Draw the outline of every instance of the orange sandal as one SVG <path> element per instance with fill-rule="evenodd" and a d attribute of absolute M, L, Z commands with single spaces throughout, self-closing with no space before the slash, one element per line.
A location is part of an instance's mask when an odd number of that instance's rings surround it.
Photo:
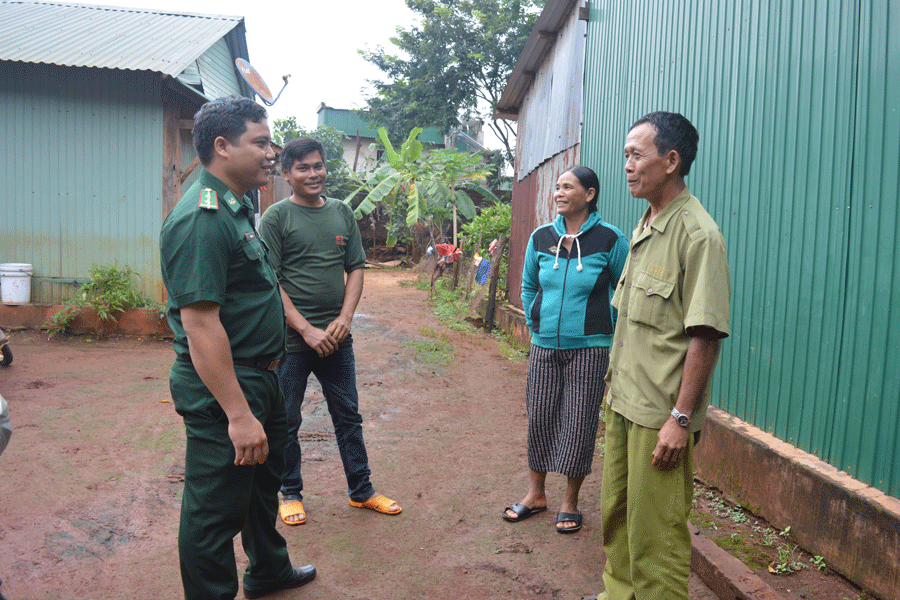
<path fill-rule="evenodd" d="M 301 500 L 292 499 L 283 501 L 279 507 L 279 514 L 282 521 L 286 524 L 290 526 L 300 525 L 306 523 L 306 514 Z M 302 517 L 298 520 L 287 520 L 288 517 L 298 516 Z"/>
<path fill-rule="evenodd" d="M 399 507 L 394 511 L 390 510 L 392 505 L 397 504 L 396 502 L 383 495 L 378 495 L 364 502 L 356 502 L 352 500 L 349 502 L 352 507 L 365 508 L 379 512 L 384 514 L 393 515 L 399 514 L 403 509 Z"/>

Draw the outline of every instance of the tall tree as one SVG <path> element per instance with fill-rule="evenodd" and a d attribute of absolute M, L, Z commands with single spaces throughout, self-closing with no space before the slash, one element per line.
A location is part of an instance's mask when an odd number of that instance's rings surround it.
<path fill-rule="evenodd" d="M 407 29 L 397 28 L 397 35 L 389 40 L 401 51 L 392 55 L 379 46 L 373 51 L 360 51 L 365 59 L 379 67 L 390 78 L 389 82 L 370 81 L 376 90 L 363 111 L 366 118 L 395 132 L 408 131 L 417 126 L 436 126 L 446 133 L 462 120 L 482 118 L 504 145 L 507 158 L 511 162 L 515 128 L 509 121 L 492 119 L 492 113 L 538 16 L 545 0 L 405 0 L 410 9 L 421 16 L 420 23 Z"/>

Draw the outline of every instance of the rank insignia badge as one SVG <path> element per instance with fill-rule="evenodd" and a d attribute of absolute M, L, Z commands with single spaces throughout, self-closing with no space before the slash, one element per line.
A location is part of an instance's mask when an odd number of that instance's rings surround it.
<path fill-rule="evenodd" d="M 219 208 L 218 199 L 216 191 L 209 188 L 203 188 L 200 192 L 198 207 L 213 210 L 218 210 Z"/>

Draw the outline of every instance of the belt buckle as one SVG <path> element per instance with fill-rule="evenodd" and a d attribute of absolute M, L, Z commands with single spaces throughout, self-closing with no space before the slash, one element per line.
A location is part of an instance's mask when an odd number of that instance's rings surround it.
<path fill-rule="evenodd" d="M 271 371 L 275 371 L 278 365 L 280 364 L 281 360 L 279 359 L 274 359 L 276 360 L 269 361 L 267 365 L 266 364 L 265 369 Z"/>

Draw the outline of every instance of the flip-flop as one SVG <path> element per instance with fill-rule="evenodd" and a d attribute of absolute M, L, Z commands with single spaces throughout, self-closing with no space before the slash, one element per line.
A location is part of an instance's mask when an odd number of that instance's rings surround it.
<path fill-rule="evenodd" d="M 381 513 L 391 515 L 399 514 L 402 510 L 399 504 L 383 495 L 378 495 L 364 502 L 357 502 L 350 500 L 349 502 L 352 507 L 365 508 Z M 391 506 L 397 504 L 398 508 L 394 511 L 390 510 Z"/>
<path fill-rule="evenodd" d="M 503 519 L 510 522 L 518 522 L 526 519 L 535 514 L 543 512 L 547 510 L 546 507 L 541 507 L 531 508 L 523 504 L 517 503 L 505 508 L 502 514 Z M 515 518 L 509 516 L 505 511 L 510 510 L 517 515 Z"/>
<path fill-rule="evenodd" d="M 557 515 L 557 524 L 564 522 L 575 522 L 577 525 L 565 527 L 557 527 L 557 533 L 572 533 L 576 532 L 582 528 L 582 515 L 579 509 L 579 513 L 571 513 L 559 512 Z"/>
<path fill-rule="evenodd" d="M 306 521 L 306 514 L 302 502 L 298 499 L 284 499 L 279 507 L 279 514 L 282 521 L 289 526 L 303 525 Z M 297 516 L 298 514 L 302 517 L 298 520 L 288 520 L 287 517 Z"/>

